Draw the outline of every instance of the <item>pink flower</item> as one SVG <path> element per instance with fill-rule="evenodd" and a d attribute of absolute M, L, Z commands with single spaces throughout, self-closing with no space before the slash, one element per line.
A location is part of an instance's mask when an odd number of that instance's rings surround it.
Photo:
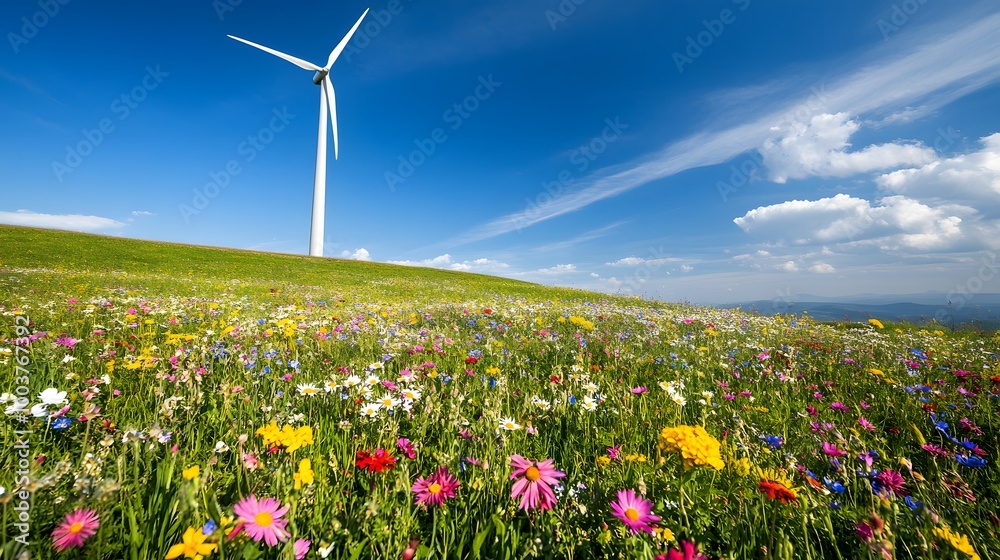
<path fill-rule="evenodd" d="M 513 455 L 510 459 L 510 464 L 513 471 L 510 476 L 512 480 L 517 479 L 512 488 L 511 497 L 515 499 L 521 497 L 519 507 L 524 510 L 541 509 L 551 509 L 557 500 L 551 486 L 558 483 L 558 479 L 565 477 L 565 473 L 554 468 L 553 461 L 549 459 L 539 462 L 527 459 L 519 455 Z"/>
<path fill-rule="evenodd" d="M 904 490 L 905 481 L 902 475 L 897 471 L 890 469 L 885 469 L 874 478 L 891 492 L 897 495 L 905 495 L 906 493 L 905 488 Z"/>
<path fill-rule="evenodd" d="M 865 429 L 869 431 L 875 431 L 877 427 L 872 424 L 863 416 L 861 416 L 858 421 L 861 426 Z"/>
<path fill-rule="evenodd" d="M 397 445 L 399 448 L 401 453 L 411 460 L 415 459 L 415 452 L 413 446 L 407 438 L 399 438 L 397 441 Z"/>
<path fill-rule="evenodd" d="M 850 410 L 850 408 L 841 402 L 837 401 L 830 404 L 830 408 L 837 411 L 842 412 L 846 412 Z"/>
<path fill-rule="evenodd" d="M 91 509 L 78 509 L 66 515 L 65 520 L 52 532 L 53 546 L 59 553 L 70 547 L 82 547 L 87 539 L 95 534 L 99 525 L 99 516 Z"/>
<path fill-rule="evenodd" d="M 682 540 L 679 544 L 680 550 L 672 548 L 668 549 L 666 554 L 656 555 L 655 560 L 707 560 L 707 556 L 698 552 L 697 547 L 694 542 Z"/>
<path fill-rule="evenodd" d="M 950 452 L 942 447 L 937 445 L 931 444 L 922 445 L 922 449 L 934 455 L 945 457 L 950 457 Z"/>
<path fill-rule="evenodd" d="M 615 516 L 628 526 L 632 533 L 636 534 L 642 531 L 652 534 L 653 530 L 649 523 L 658 522 L 661 518 L 652 514 L 652 502 L 643 498 L 630 489 L 617 491 L 617 501 L 610 504 Z"/>
<path fill-rule="evenodd" d="M 846 452 L 837 448 L 836 444 L 829 443 L 824 441 L 822 445 L 823 452 L 827 455 L 832 456 L 845 456 Z"/>
<path fill-rule="evenodd" d="M 869 542 L 873 538 L 874 534 L 873 528 L 866 522 L 862 522 L 857 525 L 856 529 L 856 533 L 860 539 L 865 542 Z"/>
<path fill-rule="evenodd" d="M 639 386 L 631 389 L 631 393 L 636 394 L 640 394 L 648 392 L 648 388 L 644 386 Z"/>
<path fill-rule="evenodd" d="M 257 542 L 264 540 L 267 545 L 274 546 L 279 542 L 286 542 L 290 534 L 284 529 L 288 521 L 282 518 L 289 508 L 289 506 L 282 507 L 280 502 L 272 498 L 257 499 L 252 493 L 249 497 L 243 499 L 234 506 L 234 512 L 238 517 L 238 523 L 242 524 L 247 534 Z"/>
<path fill-rule="evenodd" d="M 296 560 L 301 560 L 305 557 L 309 550 L 311 545 L 311 541 L 304 539 L 299 539 L 294 542 L 293 547 L 293 551 L 295 555 Z"/>
<path fill-rule="evenodd" d="M 460 485 L 457 478 L 450 474 L 446 466 L 440 466 L 435 473 L 426 478 L 418 478 L 412 487 L 412 491 L 416 494 L 416 503 L 422 505 L 439 506 L 443 504 L 446 499 L 454 497 L 456 491 Z"/>

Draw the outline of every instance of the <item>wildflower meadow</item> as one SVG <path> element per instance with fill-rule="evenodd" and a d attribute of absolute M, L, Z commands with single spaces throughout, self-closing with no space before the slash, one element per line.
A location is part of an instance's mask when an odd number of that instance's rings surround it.
<path fill-rule="evenodd" d="M 0 229 L 0 404 L 2 558 L 154 559 L 453 558 L 996 558 L 1000 553 L 1000 476 L 997 469 L 1000 336 L 879 320 L 850 324 L 823 324 L 804 316 L 775 316 L 609 296 L 451 272 L 176 246 L 6 227 Z"/>

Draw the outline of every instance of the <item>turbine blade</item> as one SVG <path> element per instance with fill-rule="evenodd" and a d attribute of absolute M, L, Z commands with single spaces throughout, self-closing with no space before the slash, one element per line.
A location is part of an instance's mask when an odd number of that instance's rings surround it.
<path fill-rule="evenodd" d="M 335 160 L 338 159 L 339 153 L 339 145 L 338 126 L 336 114 L 336 102 L 334 89 L 328 75 L 323 81 L 323 84 L 327 97 L 329 111 L 332 123 L 333 140 L 334 144 Z"/>
<path fill-rule="evenodd" d="M 257 48 L 264 51 L 290 62 L 306 70 L 321 71 L 322 68 L 312 63 L 267 47 L 249 41 L 232 35 L 226 35 L 233 39 Z"/>
<path fill-rule="evenodd" d="M 350 30 L 335 48 L 331 52 L 325 69 L 329 70 L 345 48 L 367 14 L 370 8 L 365 10 L 365 11 Z"/>

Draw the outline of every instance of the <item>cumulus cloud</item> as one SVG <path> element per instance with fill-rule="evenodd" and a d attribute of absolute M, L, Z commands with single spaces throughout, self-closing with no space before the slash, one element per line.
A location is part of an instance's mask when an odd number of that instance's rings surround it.
<path fill-rule="evenodd" d="M 462 271 L 491 272 L 500 271 L 509 268 L 509 264 L 486 258 L 473 259 L 475 260 L 451 263 L 450 268 L 453 270 Z"/>
<path fill-rule="evenodd" d="M 681 271 L 686 273 L 694 270 L 694 267 L 689 265 L 684 264 L 680 266 Z"/>
<path fill-rule="evenodd" d="M 90 215 L 70 214 L 48 214 L 35 212 L 23 209 L 19 209 L 15 212 L 0 211 L 0 223 L 4 224 L 87 232 L 115 229 L 119 229 L 128 226 L 125 222 L 118 221 L 113 219 Z"/>
<path fill-rule="evenodd" d="M 471 260 L 455 261 L 449 253 L 432 258 L 418 261 L 409 260 L 397 261 L 387 261 L 391 264 L 436 268 L 446 268 L 457 271 L 468 272 L 479 272 L 483 273 L 494 272 L 501 272 L 509 268 L 509 264 L 488 258 L 480 258 Z"/>
<path fill-rule="evenodd" d="M 828 274 L 836 272 L 836 268 L 831 265 L 823 262 L 817 262 L 807 270 L 811 272 L 819 274 Z"/>
<path fill-rule="evenodd" d="M 364 261 L 371 261 L 370 254 L 365 248 L 360 248 L 353 252 L 346 250 L 341 253 L 341 258 L 353 260 Z"/>
<path fill-rule="evenodd" d="M 878 240 L 883 247 L 904 248 L 916 250 L 944 249 L 962 238 L 961 215 L 975 215 L 975 209 L 958 205 L 933 207 L 903 196 L 893 196 L 884 198 L 874 205 L 869 201 L 844 194 L 839 194 L 833 197 L 814 200 L 794 200 L 757 208 L 734 220 L 744 231 L 777 242 L 785 242 L 802 245 L 817 243 L 851 243 L 866 240 Z"/>
<path fill-rule="evenodd" d="M 445 254 L 432 258 L 419 261 L 408 260 L 398 261 L 387 261 L 391 264 L 394 264 L 408 266 L 429 267 L 438 268 L 452 264 L 452 260 L 450 254 Z"/>
<path fill-rule="evenodd" d="M 889 143 L 869 146 L 857 151 L 847 151 L 851 146 L 849 139 L 860 128 L 860 124 L 844 112 L 834 114 L 819 114 L 804 122 L 791 122 L 780 130 L 781 138 L 767 140 L 759 149 L 771 180 L 778 183 L 784 183 L 789 179 L 799 179 L 812 176 L 827 177 L 846 177 L 862 173 L 929 163 L 935 159 L 935 152 L 931 149 L 918 144 Z"/>
<path fill-rule="evenodd" d="M 970 205 L 985 214 L 1000 215 L 1000 132 L 980 139 L 983 148 L 979 151 L 938 160 L 919 167 L 898 170 L 883 174 L 876 179 L 876 183 L 882 191 L 922 200 L 959 202 Z"/>

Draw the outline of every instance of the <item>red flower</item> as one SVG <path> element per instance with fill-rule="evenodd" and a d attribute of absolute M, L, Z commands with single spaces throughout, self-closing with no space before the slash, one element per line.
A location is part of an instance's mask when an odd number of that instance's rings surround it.
<path fill-rule="evenodd" d="M 485 308 L 483 311 L 483 313 L 488 315 L 493 313 L 493 310 L 489 308 Z"/>
<path fill-rule="evenodd" d="M 385 470 L 391 470 L 395 465 L 397 459 L 393 457 L 389 451 L 381 448 L 376 448 L 374 455 L 362 450 L 358 450 L 356 454 L 356 467 L 371 472 L 379 473 Z"/>
<path fill-rule="evenodd" d="M 465 363 L 470 364 L 476 364 L 478 361 L 478 359 L 474 357 L 468 357 L 465 359 Z"/>

